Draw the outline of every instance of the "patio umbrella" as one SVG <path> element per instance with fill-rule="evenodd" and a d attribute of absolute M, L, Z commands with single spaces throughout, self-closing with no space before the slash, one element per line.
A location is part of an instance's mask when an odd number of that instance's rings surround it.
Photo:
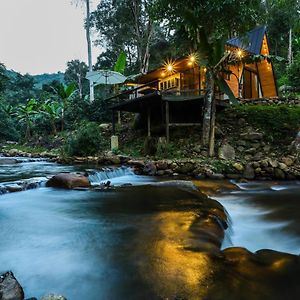
<path fill-rule="evenodd" d="M 87 79 L 93 82 L 95 86 L 96 85 L 101 84 L 110 85 L 122 83 L 126 80 L 126 77 L 120 73 L 115 71 L 105 70 L 101 70 L 97 71 L 87 72 L 86 79 Z"/>

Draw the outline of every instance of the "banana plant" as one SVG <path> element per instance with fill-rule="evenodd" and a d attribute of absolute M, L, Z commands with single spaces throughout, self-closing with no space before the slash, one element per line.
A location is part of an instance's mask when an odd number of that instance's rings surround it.
<path fill-rule="evenodd" d="M 65 130 L 64 129 L 64 125 L 65 121 L 64 122 L 65 111 L 66 111 L 69 100 L 72 98 L 77 90 L 76 88 L 76 84 L 74 83 L 72 83 L 66 86 L 62 84 L 58 85 L 55 89 L 55 91 L 58 97 L 62 104 L 61 113 L 61 131 Z"/>
<path fill-rule="evenodd" d="M 53 136 L 57 134 L 56 121 L 60 119 L 61 114 L 62 106 L 58 101 L 47 100 L 42 106 L 41 109 L 41 113 L 45 114 L 49 119 L 51 124 Z"/>
<path fill-rule="evenodd" d="M 38 106 L 38 104 L 37 100 L 33 98 L 33 99 L 28 100 L 26 104 L 24 105 L 20 105 L 16 108 L 15 115 L 19 123 L 24 124 L 25 124 L 26 128 L 25 133 L 25 140 L 27 141 L 30 139 L 31 135 L 31 131 L 33 123 L 38 112 L 37 110 Z"/>

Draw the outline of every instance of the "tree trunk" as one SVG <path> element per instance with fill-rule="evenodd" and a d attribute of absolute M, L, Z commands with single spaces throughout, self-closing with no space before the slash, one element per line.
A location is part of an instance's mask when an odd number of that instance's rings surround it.
<path fill-rule="evenodd" d="M 81 74 L 79 73 L 77 74 L 78 80 L 79 95 L 80 99 L 84 98 L 83 97 L 82 90 L 82 81 Z"/>
<path fill-rule="evenodd" d="M 211 120 L 212 109 L 212 105 L 214 94 L 213 96 L 214 86 L 214 82 L 213 78 L 212 71 L 211 69 L 207 69 L 206 78 L 206 94 L 203 109 L 203 118 L 202 139 L 202 143 L 204 146 L 208 146 L 210 134 Z"/>
<path fill-rule="evenodd" d="M 212 157 L 214 156 L 215 144 L 215 129 L 216 111 L 216 105 L 214 91 L 213 92 L 212 104 L 211 113 L 210 129 L 209 144 L 209 156 Z"/>
<path fill-rule="evenodd" d="M 88 62 L 89 70 L 91 73 L 93 69 L 92 60 L 92 52 L 91 47 L 90 28 L 90 0 L 86 0 L 86 35 L 88 50 Z M 90 102 L 93 102 L 94 100 L 94 88 L 93 83 L 94 82 L 90 81 Z"/>
<path fill-rule="evenodd" d="M 61 132 L 63 132 L 64 128 L 64 108 L 62 108 L 61 119 Z"/>
<path fill-rule="evenodd" d="M 292 63 L 292 29 L 290 29 L 289 32 L 289 40 L 288 55 L 288 66 L 290 67 Z"/>

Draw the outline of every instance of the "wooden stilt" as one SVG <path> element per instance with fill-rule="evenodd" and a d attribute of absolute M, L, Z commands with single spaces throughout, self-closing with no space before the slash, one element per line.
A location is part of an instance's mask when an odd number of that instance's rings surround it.
<path fill-rule="evenodd" d="M 112 113 L 112 132 L 114 136 L 115 134 L 115 110 L 113 110 Z"/>
<path fill-rule="evenodd" d="M 169 104 L 167 100 L 166 102 L 166 140 L 168 144 L 169 142 Z"/>
<path fill-rule="evenodd" d="M 148 133 L 148 137 L 151 137 L 151 110 L 149 106 L 147 109 L 147 125 Z"/>

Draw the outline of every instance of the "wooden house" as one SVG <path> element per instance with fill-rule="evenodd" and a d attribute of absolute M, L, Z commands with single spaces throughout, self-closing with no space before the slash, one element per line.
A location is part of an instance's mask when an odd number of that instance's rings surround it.
<path fill-rule="evenodd" d="M 193 54 L 173 61 L 168 61 L 161 67 L 140 76 L 130 84 L 131 88 L 124 92 L 113 97 L 119 103 L 112 106 L 113 114 L 117 111 L 125 111 L 146 114 L 148 126 L 148 135 L 151 135 L 150 126 L 151 120 L 155 119 L 166 125 L 166 135 L 168 140 L 169 134 L 169 128 L 173 126 L 181 126 L 200 125 L 202 122 L 202 109 L 205 98 L 206 67 L 201 65 Z M 244 64 L 241 59 L 239 63 L 226 66 L 232 73 L 224 73 L 225 79 L 228 85 L 237 99 L 254 99 L 266 97 L 277 97 L 277 90 L 273 67 L 267 60 L 263 60 L 256 63 Z M 269 46 L 266 31 L 266 27 L 262 26 L 248 32 L 246 37 L 242 38 L 235 38 L 228 40 L 225 47 L 227 51 L 235 51 L 239 56 L 256 55 L 269 55 Z M 227 94 L 218 93 L 216 102 L 218 107 L 229 106 Z"/>

